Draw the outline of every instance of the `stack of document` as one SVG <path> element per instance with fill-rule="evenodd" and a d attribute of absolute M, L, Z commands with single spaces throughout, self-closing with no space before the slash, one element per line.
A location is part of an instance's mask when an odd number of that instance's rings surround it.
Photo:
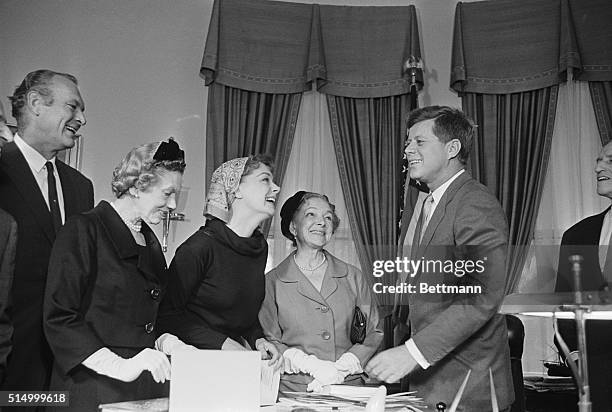
<path fill-rule="evenodd" d="M 169 408 L 169 402 L 168 398 L 160 398 L 156 399 L 123 402 L 108 404 L 103 404 L 99 406 L 99 412 L 115 412 L 138 411 L 161 412 L 167 412 Z"/>
<path fill-rule="evenodd" d="M 283 392 L 279 400 L 279 405 L 291 406 L 295 408 L 299 407 L 324 410 L 332 409 L 342 411 L 357 411 L 364 410 L 367 403 L 370 398 L 376 391 L 377 387 L 364 387 L 344 385 L 331 385 L 328 391 L 321 393 L 297 392 Z M 385 411 L 408 412 L 422 412 L 422 408 L 426 408 L 421 399 L 415 396 L 415 392 L 404 392 L 386 396 L 386 406 Z"/>
<path fill-rule="evenodd" d="M 524 378 L 524 387 L 527 389 L 539 392 L 554 392 L 575 391 L 576 387 L 572 377 L 549 376 L 541 374 L 531 373 L 525 373 Z"/>

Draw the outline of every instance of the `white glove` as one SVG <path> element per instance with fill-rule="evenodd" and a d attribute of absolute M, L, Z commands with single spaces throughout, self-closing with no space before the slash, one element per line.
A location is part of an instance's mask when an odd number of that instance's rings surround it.
<path fill-rule="evenodd" d="M 299 349 L 295 348 L 289 348 L 283 353 L 284 361 L 284 372 L 288 374 L 309 373 L 309 370 L 307 370 L 308 356 L 304 352 Z"/>
<path fill-rule="evenodd" d="M 174 352 L 188 349 L 191 350 L 199 350 L 195 347 L 184 343 L 179 338 L 174 335 L 167 333 L 163 333 L 155 342 L 155 349 L 162 352 L 167 355 L 172 356 Z"/>
<path fill-rule="evenodd" d="M 307 355 L 299 349 L 295 348 L 288 348 L 283 354 L 285 361 L 285 373 L 291 374 L 306 373 L 314 377 L 320 385 L 328 385 L 343 382 L 344 377 L 339 371 L 334 362 L 319 359 L 314 355 Z"/>
<path fill-rule="evenodd" d="M 131 382 L 137 379 L 143 371 L 148 370 L 152 375 L 154 380 L 159 383 L 170 379 L 170 364 L 165 354 L 154 349 L 146 348 L 133 357 L 128 359 L 119 356 L 105 347 L 100 349 L 83 361 L 82 364 L 100 374 L 125 382 Z"/>
<path fill-rule="evenodd" d="M 318 359 L 315 355 L 310 355 L 309 358 L 310 369 L 310 373 L 320 384 L 324 385 L 338 384 L 343 382 L 345 376 L 342 375 L 336 366 L 334 362 Z"/>
<path fill-rule="evenodd" d="M 335 363 L 337 368 L 345 377 L 349 375 L 361 373 L 363 372 L 363 370 L 359 360 L 353 353 L 349 352 L 345 352 Z"/>
<path fill-rule="evenodd" d="M 323 385 L 316 379 L 314 379 L 308 384 L 307 389 L 308 392 L 312 392 L 319 393 L 323 392 Z"/>

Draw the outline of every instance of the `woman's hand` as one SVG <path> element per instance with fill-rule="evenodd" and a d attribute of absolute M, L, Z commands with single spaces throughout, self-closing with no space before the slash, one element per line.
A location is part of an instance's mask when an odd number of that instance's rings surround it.
<path fill-rule="evenodd" d="M 117 379 L 127 382 L 131 382 L 138 378 L 143 371 L 148 370 L 152 375 L 154 380 L 159 383 L 163 383 L 167 380 L 170 380 L 170 363 L 166 355 L 163 353 L 154 349 L 146 348 L 133 357 L 128 359 L 124 359 L 119 368 Z"/>
<path fill-rule="evenodd" d="M 283 356 L 278 350 L 275 345 L 269 342 L 263 338 L 258 338 L 255 345 L 257 350 L 261 353 L 263 359 L 270 359 L 268 365 L 272 366 L 275 370 L 283 368 Z"/>
<path fill-rule="evenodd" d="M 236 341 L 228 337 L 224 342 L 222 345 L 221 349 L 223 350 L 236 351 L 246 351 L 247 349 Z"/>
<path fill-rule="evenodd" d="M 191 345 L 186 344 L 177 337 L 169 333 L 164 333 L 156 340 L 155 345 L 155 349 L 164 353 L 169 356 L 171 356 L 175 353 L 184 350 L 198 350 L 197 348 Z"/>

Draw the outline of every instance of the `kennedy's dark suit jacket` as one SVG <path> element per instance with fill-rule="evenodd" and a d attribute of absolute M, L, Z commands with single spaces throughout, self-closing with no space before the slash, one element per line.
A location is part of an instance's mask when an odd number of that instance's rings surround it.
<path fill-rule="evenodd" d="M 471 374 L 458 411 L 491 411 L 489 370 L 492 371 L 500 410 L 509 407 L 514 400 L 506 325 L 503 316 L 497 313 L 504 296 L 508 229 L 504 213 L 497 199 L 482 185 L 464 172 L 448 187 L 432 215 L 419 246 L 412 248 L 412 259 L 427 262 L 446 262 L 481 261 L 482 270 L 472 267 L 471 273 L 462 273 L 458 265 L 450 274 L 433 266 L 409 279 L 418 292 L 409 295 L 409 318 L 412 339 L 423 355 L 432 364 L 426 371 L 419 368 L 409 376 L 411 390 L 415 388 L 433 410 L 440 400 L 449 405 L 470 368 Z M 466 286 L 481 286 L 482 293 L 419 293 L 422 283 L 429 285 Z"/>
<path fill-rule="evenodd" d="M 9 304 L 10 290 L 12 285 L 16 244 L 17 242 L 17 227 L 16 223 L 12 217 L 0 208 L 0 384 L 4 381 L 7 359 L 12 347 L 11 343 L 13 328 L 9 313 Z"/>
<path fill-rule="evenodd" d="M 609 209 L 601 213 L 585 218 L 567 230 L 563 235 L 560 250 L 556 291 L 561 292 L 573 291 L 573 281 L 568 258 L 572 255 L 578 254 L 583 256 L 581 281 L 583 291 L 599 291 L 607 284 L 599 263 L 598 244 L 605 215 Z M 609 389 L 609 384 L 612 380 L 612 322 L 588 320 L 586 330 L 589 377 L 593 407 L 596 411 L 612 410 L 612 393 Z M 571 350 L 577 350 L 577 342 L 574 321 L 559 320 L 559 331 Z"/>
<path fill-rule="evenodd" d="M 3 147 L 0 159 L 0 207 L 12 215 L 18 225 L 18 238 L 12 294 L 14 331 L 13 338 L 13 350 L 9 358 L 6 379 L 2 388 L 20 390 L 43 390 L 48 386 L 52 363 L 52 356 L 42 330 L 42 308 L 49 256 L 55 237 L 51 215 L 38 185 L 25 159 L 15 143 L 11 142 Z M 77 171 L 56 159 L 56 165 L 62 187 L 66 217 L 91 209 L 93 205 L 93 186 L 90 180 Z"/>

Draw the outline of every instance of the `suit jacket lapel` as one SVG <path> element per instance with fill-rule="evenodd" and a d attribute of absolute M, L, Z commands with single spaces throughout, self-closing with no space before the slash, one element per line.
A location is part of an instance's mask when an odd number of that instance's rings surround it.
<path fill-rule="evenodd" d="M 34 176 L 25 158 L 15 143 L 11 142 L 3 147 L 2 160 L 5 165 L 5 172 L 11 179 L 27 205 L 30 208 L 35 219 L 41 227 L 49 241 L 53 243 L 55 236 L 53 225 L 50 212 Z"/>
<path fill-rule="evenodd" d="M 66 219 L 70 216 L 78 212 L 77 206 L 78 206 L 77 194 L 78 194 L 76 190 L 73 190 L 74 185 L 70 178 L 69 174 L 66 171 L 67 165 L 57 159 L 56 160 L 56 166 L 60 180 L 64 202 L 64 211 Z"/>
<path fill-rule="evenodd" d="M 155 243 L 149 236 L 155 236 L 151 229 L 143 223 L 143 234 L 148 243 L 154 242 L 143 250 L 139 248 L 130 231 L 110 204 L 103 200 L 94 210 L 101 218 L 101 222 L 118 255 L 122 259 L 126 259 L 138 256 L 138 262 L 137 266 L 139 270 L 145 278 L 150 279 L 156 282 L 161 282 L 159 276 L 165 267 L 165 262 L 161 261 L 155 252 L 157 246 L 159 246 L 159 242 Z M 161 246 L 158 251 L 161 253 Z"/>
<path fill-rule="evenodd" d="M 300 270 L 294 262 L 293 253 L 279 265 L 277 269 L 281 275 L 278 279 L 285 283 L 296 283 L 297 292 L 303 296 L 322 305 L 327 305 L 322 295 L 316 290 L 312 284 Z M 329 266 L 324 277 L 328 276 Z"/>
<path fill-rule="evenodd" d="M 154 232 L 147 224 L 143 222 L 141 231 L 146 239 L 147 246 L 144 250 L 140 248 L 138 267 L 145 275 L 145 277 L 155 281 L 165 283 L 165 279 L 163 276 L 166 268 L 166 264 L 160 244 Z"/>
<path fill-rule="evenodd" d="M 348 273 L 348 268 L 337 264 L 330 256 L 328 252 L 324 252 L 327 260 L 328 264 L 324 277 L 320 293 L 322 297 L 326 300 L 338 289 L 338 278 L 346 277 Z"/>
<path fill-rule="evenodd" d="M 446 208 L 455 195 L 464 184 L 471 179 L 467 172 L 464 172 L 454 180 L 444 193 L 429 221 L 418 248 L 421 253 L 430 243 L 434 235 L 446 212 Z"/>

